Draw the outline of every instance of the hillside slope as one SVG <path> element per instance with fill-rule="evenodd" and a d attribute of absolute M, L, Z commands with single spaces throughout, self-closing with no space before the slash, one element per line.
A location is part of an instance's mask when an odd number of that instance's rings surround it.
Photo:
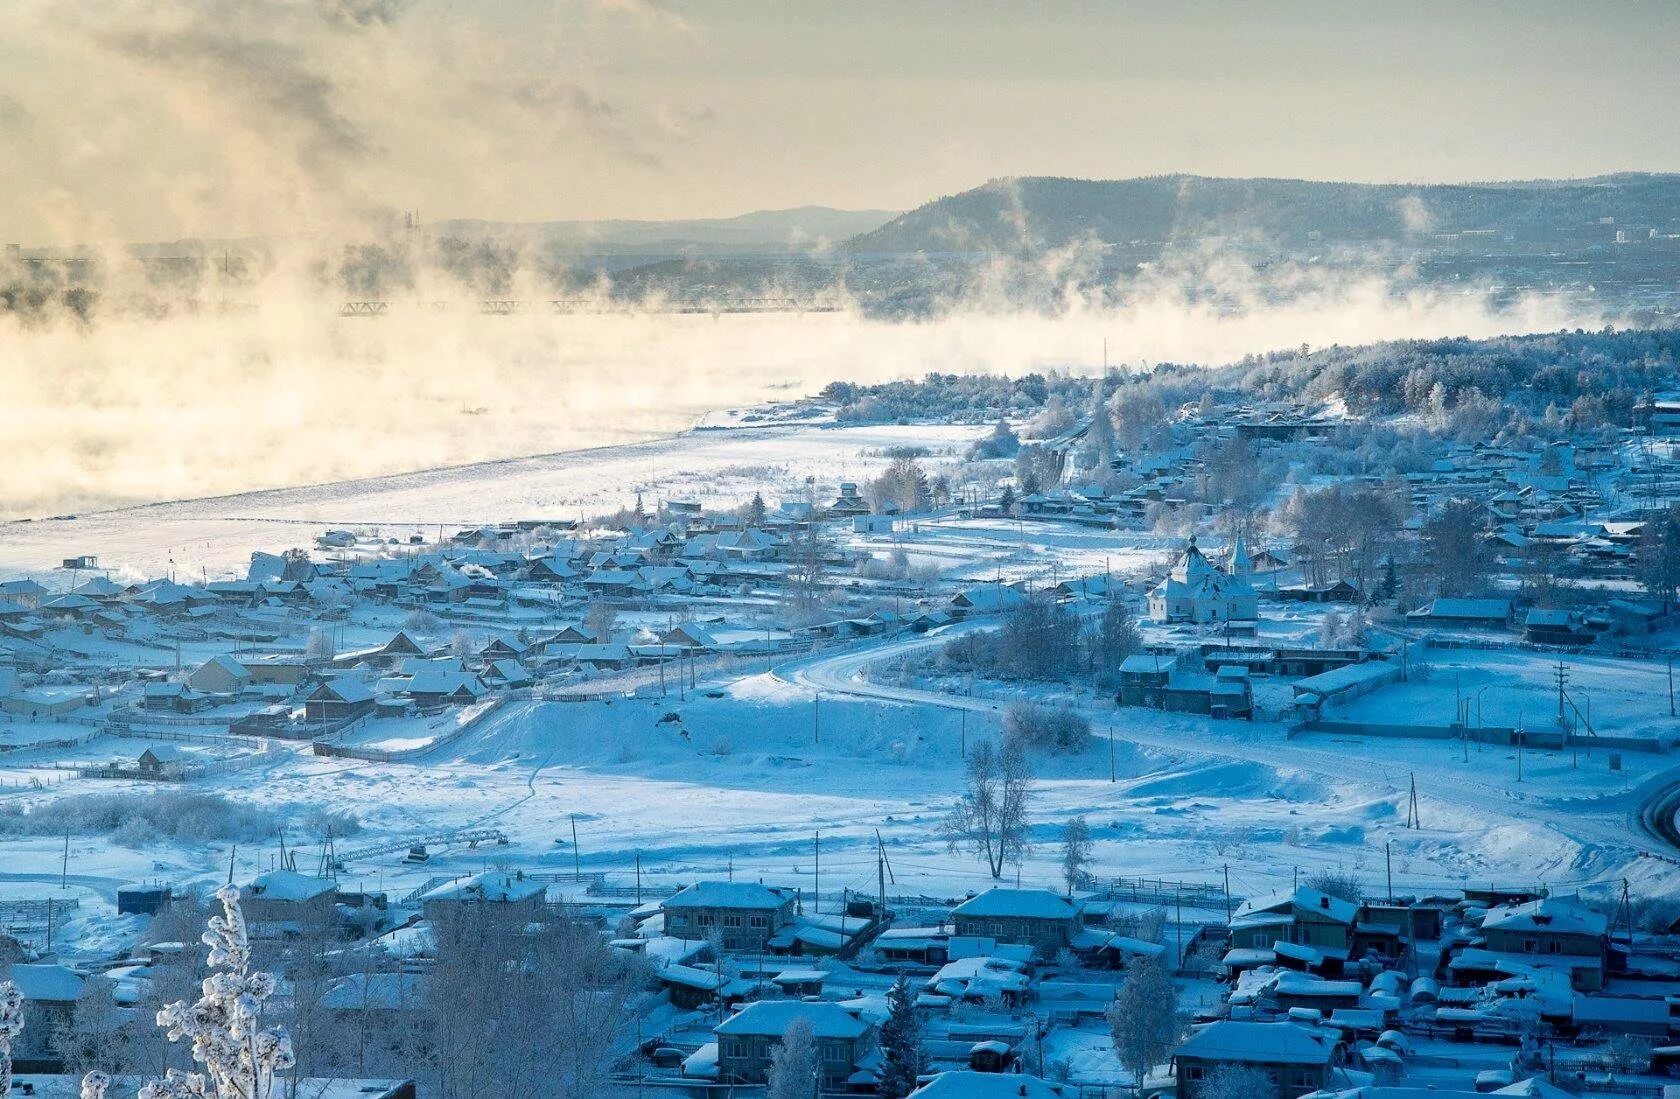
<path fill-rule="evenodd" d="M 1042 177 L 993 180 L 980 187 L 927 203 L 849 241 L 851 252 L 1035 252 L 1089 237 L 1114 245 L 1164 245 L 1220 237 L 1250 239 L 1284 247 L 1342 243 L 1361 244 L 1431 240 L 1467 232 L 1501 243 L 1613 243 L 1617 230 L 1680 232 L 1680 175 L 1628 174 L 1583 180 L 1429 185 L 1335 183 L 1280 179 L 1228 179 L 1181 175 L 1105 181 Z"/>

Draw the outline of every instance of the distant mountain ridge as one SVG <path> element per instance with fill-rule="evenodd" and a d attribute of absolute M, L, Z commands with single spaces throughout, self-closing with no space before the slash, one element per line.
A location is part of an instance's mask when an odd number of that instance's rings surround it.
<path fill-rule="evenodd" d="M 1090 238 L 1112 245 L 1148 248 L 1224 237 L 1266 241 L 1283 247 L 1437 240 L 1446 234 L 1483 234 L 1502 242 L 1614 240 L 1616 229 L 1680 233 L 1680 174 L 1625 173 L 1579 180 L 1433 184 L 1371 184 L 1259 178 L 1219 178 L 1180 174 L 1119 180 L 1024 177 L 993 180 L 977 188 L 931 201 L 847 242 L 845 250 L 855 253 L 948 252 L 1035 252 Z"/>
<path fill-rule="evenodd" d="M 688 249 L 711 251 L 803 251 L 837 244 L 878 228 L 898 215 L 894 210 L 846 210 L 822 206 L 804 206 L 790 209 L 756 211 L 732 217 L 672 220 L 622 220 L 531 222 L 501 222 L 478 219 L 451 219 L 428 224 L 425 231 L 435 236 L 527 243 L 564 252 L 615 254 L 682 251 Z"/>

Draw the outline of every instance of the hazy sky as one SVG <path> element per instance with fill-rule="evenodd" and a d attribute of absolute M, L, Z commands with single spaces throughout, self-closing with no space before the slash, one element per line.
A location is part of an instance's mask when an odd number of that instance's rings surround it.
<path fill-rule="evenodd" d="M 1164 172 L 1418 181 L 1584 175 L 1617 170 L 1680 170 L 1680 5 L 1666 1 L 1131 3 L 949 0 L 15 0 L 0 31 L 0 239 L 44 244 L 107 237 L 150 239 L 324 228 L 415 207 L 428 219 L 456 216 L 526 219 L 715 216 L 806 203 L 899 209 L 1006 174 L 1120 177 Z"/>

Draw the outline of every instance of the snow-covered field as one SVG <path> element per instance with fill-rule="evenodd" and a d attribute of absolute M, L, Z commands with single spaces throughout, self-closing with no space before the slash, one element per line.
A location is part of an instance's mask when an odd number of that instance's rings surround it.
<path fill-rule="evenodd" d="M 970 855 L 948 851 L 934 831 L 962 787 L 962 745 L 997 732 L 1001 702 L 936 696 L 853 677 L 904 643 L 802 660 L 677 697 L 581 702 L 514 702 L 457 742 L 402 764 L 320 759 L 286 750 L 271 764 L 194 784 L 293 813 L 313 805 L 356 812 L 364 830 L 341 848 L 457 827 L 496 826 L 508 833 L 511 846 L 440 854 L 422 868 L 402 866 L 394 854 L 352 861 L 346 880 L 400 895 L 429 878 L 501 863 L 534 869 L 603 871 L 627 882 L 638 860 L 650 884 L 730 875 L 814 889 L 816 832 L 821 831 L 822 893 L 875 889 L 874 837 L 878 829 L 890 854 L 895 893 L 959 896 L 984 884 L 984 872 Z M 1040 847 L 1020 870 L 1023 882 L 1055 883 L 1060 828 L 1074 814 L 1089 816 L 1101 875 L 1221 883 L 1227 865 L 1234 895 L 1260 896 L 1320 870 L 1349 871 L 1383 891 L 1389 853 L 1396 887 L 1445 889 L 1490 880 L 1607 887 L 1626 875 L 1639 892 L 1662 892 L 1680 883 L 1680 866 L 1645 854 L 1661 850 L 1628 823 L 1642 785 L 1667 768 L 1663 758 L 1627 753 L 1624 772 L 1609 772 L 1603 752 L 1574 764 L 1567 753 L 1528 752 L 1520 785 L 1510 749 L 1472 750 L 1467 763 L 1456 744 L 1290 737 L 1280 724 L 1219 723 L 1144 710 L 1099 711 L 1105 737 L 1078 756 L 1039 760 L 1034 816 Z M 151 879 L 207 882 L 271 866 L 279 846 L 163 845 L 133 849 L 77 838 L 70 851 L 71 876 L 98 884 Z M 56 885 L 63 851 L 60 838 L 0 842 L 5 873 Z M 1416 777 L 1423 827 L 1405 828 L 1406 796 Z M 10 791 L 5 797 L 53 797 L 78 784 Z"/>

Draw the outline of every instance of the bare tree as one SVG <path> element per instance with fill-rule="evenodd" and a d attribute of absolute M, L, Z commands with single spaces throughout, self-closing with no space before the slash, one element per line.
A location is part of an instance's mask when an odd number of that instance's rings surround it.
<path fill-rule="evenodd" d="M 772 1054 L 765 1099 L 816 1099 L 818 1076 L 817 1048 L 813 1027 L 808 1019 L 800 1017 L 790 1023 Z"/>
<path fill-rule="evenodd" d="M 1635 573 L 1647 593 L 1662 600 L 1665 607 L 1672 605 L 1680 588 L 1680 507 L 1671 507 L 1666 511 L 1648 520 L 1643 527 L 1635 559 Z"/>
<path fill-rule="evenodd" d="M 1089 824 L 1083 815 L 1072 818 L 1065 827 L 1063 838 L 1062 871 L 1067 893 L 1070 898 L 1086 876 L 1086 868 L 1092 862 L 1092 845 Z"/>
<path fill-rule="evenodd" d="M 1434 574 L 1438 595 L 1452 597 L 1472 595 L 1481 587 L 1489 572 L 1490 556 L 1484 538 L 1483 512 L 1480 505 L 1468 499 L 1453 499 L 1425 523 L 1421 533 L 1426 559 Z"/>
<path fill-rule="evenodd" d="M 980 742 L 970 755 L 965 794 L 943 824 L 942 831 L 952 851 L 967 849 L 983 858 L 994 879 L 1001 879 L 1005 865 L 1021 861 L 1030 849 L 1027 814 L 1031 798 L 1032 776 L 1030 766 L 1019 744 L 1007 743 L 1000 749 L 989 740 Z"/>
<path fill-rule="evenodd" d="M 437 1093 L 447 1099 L 458 1096 L 560 1094 L 576 1099 L 594 1099 L 608 1087 L 613 1041 L 632 995 L 641 985 L 642 971 L 612 953 L 600 935 L 588 925 L 558 914 L 533 922 L 527 913 L 505 911 L 509 906 L 484 903 L 434 920 L 438 957 L 425 990 L 436 1050 Z"/>
<path fill-rule="evenodd" d="M 1129 966 L 1126 978 L 1107 1014 L 1117 1056 L 1123 1066 L 1140 1085 L 1151 1068 L 1165 1060 L 1180 1040 L 1183 1030 L 1177 1002 L 1177 987 L 1165 962 L 1158 957 L 1138 959 Z"/>
<path fill-rule="evenodd" d="M 596 642 L 604 643 L 610 640 L 617 623 L 618 611 L 612 604 L 599 600 L 590 603 L 584 617 L 584 626 Z"/>
<path fill-rule="evenodd" d="M 1110 684 L 1118 678 L 1120 665 L 1140 648 L 1141 640 L 1137 624 L 1130 608 L 1124 600 L 1112 599 L 1105 608 L 1094 629 L 1089 632 L 1087 642 L 1092 677 L 1100 685 Z"/>

